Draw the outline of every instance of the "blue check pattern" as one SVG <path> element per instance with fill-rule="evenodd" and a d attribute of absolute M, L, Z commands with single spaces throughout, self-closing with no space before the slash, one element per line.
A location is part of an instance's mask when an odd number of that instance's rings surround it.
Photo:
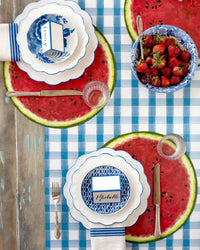
<path fill-rule="evenodd" d="M 99 149 L 105 143 L 115 137 L 125 133 L 137 131 L 151 131 L 164 134 L 171 133 L 176 133 L 182 135 L 186 143 L 188 153 L 195 167 L 198 181 L 200 181 L 200 76 L 200 69 L 196 72 L 195 76 L 190 85 L 174 93 L 167 94 L 155 93 L 148 90 L 135 79 L 131 71 L 130 60 L 130 54 L 132 43 L 125 26 L 124 17 L 124 0 L 78 0 L 77 3 L 91 15 L 94 23 L 106 37 L 110 44 L 114 53 L 117 67 L 117 79 L 115 88 L 110 100 L 104 109 L 95 117 L 83 124 L 79 126 L 67 129 L 57 129 L 45 128 L 45 201 L 46 223 L 46 249 L 59 250 L 80 250 L 91 249 L 90 238 L 90 232 L 71 217 L 63 195 L 58 207 L 59 217 L 62 233 L 61 239 L 57 240 L 54 237 L 54 206 L 51 197 L 51 182 L 58 181 L 63 188 L 66 179 L 67 169 L 72 166 L 76 159 L 83 154 Z M 138 244 L 126 243 L 127 250 L 135 249 L 169 249 L 200 250 L 200 185 L 199 183 L 198 189 L 198 193 L 196 205 L 190 218 L 182 228 L 168 238 L 154 243 L 146 244 Z"/>

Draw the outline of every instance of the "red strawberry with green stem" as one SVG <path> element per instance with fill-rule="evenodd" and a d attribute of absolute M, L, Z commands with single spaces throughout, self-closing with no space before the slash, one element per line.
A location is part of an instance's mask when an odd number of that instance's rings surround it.
<path fill-rule="evenodd" d="M 176 66 L 172 69 L 172 71 L 173 75 L 177 76 L 181 76 L 183 73 L 182 67 Z"/>
<path fill-rule="evenodd" d="M 164 54 L 165 50 L 165 44 L 164 43 L 161 43 L 154 45 L 152 51 L 155 52 L 159 53 L 160 55 Z"/>
<path fill-rule="evenodd" d="M 151 85 L 156 87 L 160 86 L 161 81 L 159 77 L 157 76 L 153 76 L 150 81 L 150 83 Z"/>
<path fill-rule="evenodd" d="M 160 56 L 159 53 L 154 53 L 151 63 L 155 68 L 159 69 L 163 68 L 166 64 L 166 60 L 164 56 L 165 55 Z"/>
<path fill-rule="evenodd" d="M 141 59 L 139 60 L 137 60 L 135 64 L 136 71 L 146 74 L 150 74 L 150 70 L 146 61 L 142 61 Z"/>

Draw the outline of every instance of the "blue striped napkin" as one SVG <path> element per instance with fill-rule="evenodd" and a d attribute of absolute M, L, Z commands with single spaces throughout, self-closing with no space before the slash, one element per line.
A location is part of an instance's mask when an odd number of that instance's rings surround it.
<path fill-rule="evenodd" d="M 9 24 L 0 24 L 0 45 L 1 43 L 0 50 L 0 61 L 19 61 L 20 59 L 20 54 L 19 47 L 16 40 L 18 31 L 18 25 L 13 23 Z"/>

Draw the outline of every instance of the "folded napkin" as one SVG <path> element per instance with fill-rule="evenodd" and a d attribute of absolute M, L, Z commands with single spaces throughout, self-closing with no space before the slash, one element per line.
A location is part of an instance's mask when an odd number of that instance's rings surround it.
<path fill-rule="evenodd" d="M 20 61 L 20 53 L 18 44 L 16 39 L 18 31 L 18 25 L 13 23 L 11 24 L 0 24 L 0 61 Z"/>
<path fill-rule="evenodd" d="M 92 228 L 90 229 L 91 245 L 91 249 L 94 250 L 124 250 L 126 249 L 125 238 L 125 228 L 123 227 L 107 227 L 105 228 Z"/>

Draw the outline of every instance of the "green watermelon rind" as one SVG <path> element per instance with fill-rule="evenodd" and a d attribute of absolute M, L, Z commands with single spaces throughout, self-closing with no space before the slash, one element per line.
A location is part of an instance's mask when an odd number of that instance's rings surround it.
<path fill-rule="evenodd" d="M 30 111 L 26 109 L 17 97 L 11 97 L 11 99 L 13 103 L 19 111 L 29 119 L 40 125 L 47 127 L 58 128 L 67 128 L 82 124 L 89 120 L 100 112 L 103 109 L 92 109 L 90 112 L 83 116 L 74 120 L 70 121 L 49 121 L 43 118 L 39 117 Z M 105 51 L 109 61 L 108 66 L 109 64 L 109 79 L 108 84 L 110 91 L 110 96 L 112 93 L 115 85 L 116 79 L 116 64 L 113 52 L 107 40 L 103 34 L 94 26 L 96 34 L 100 43 L 101 43 Z M 6 89 L 9 91 L 13 90 L 11 86 L 11 81 L 9 72 L 9 68 L 10 62 L 4 62 L 3 65 L 4 81 Z"/>
<path fill-rule="evenodd" d="M 137 39 L 138 36 L 135 30 L 133 29 L 132 25 L 131 10 L 130 12 L 131 8 L 130 8 L 132 1 L 130 0 L 125 0 L 124 7 L 124 17 L 127 30 L 133 42 Z"/>
<path fill-rule="evenodd" d="M 182 161 L 184 162 L 190 176 L 190 178 L 192 185 L 191 195 L 186 212 L 182 216 L 179 220 L 173 227 L 168 229 L 166 232 L 162 233 L 160 238 L 158 240 L 157 238 L 153 236 L 147 237 L 134 237 L 130 235 L 126 235 L 126 241 L 130 242 L 139 243 L 148 243 L 163 239 L 169 236 L 174 233 L 183 226 L 188 219 L 192 212 L 194 208 L 196 202 L 197 196 L 197 179 L 194 166 L 186 152 L 182 157 Z M 149 139 L 160 140 L 163 136 L 164 135 L 158 133 L 152 132 L 141 131 L 139 132 L 133 132 L 118 136 L 118 137 L 112 139 L 102 146 L 105 147 L 109 147 L 113 148 L 132 138 L 136 137 L 140 137 Z M 170 146 L 174 147 L 175 149 L 175 145 L 171 142 L 169 142 Z"/>

